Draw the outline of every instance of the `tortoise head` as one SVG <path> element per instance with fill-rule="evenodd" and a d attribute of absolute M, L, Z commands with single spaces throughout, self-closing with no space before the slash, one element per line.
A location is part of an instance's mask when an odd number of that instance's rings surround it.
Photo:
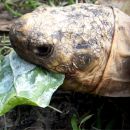
<path fill-rule="evenodd" d="M 55 7 L 51 8 L 47 8 L 41 7 L 31 13 L 25 15 L 20 18 L 15 22 L 10 31 L 10 39 L 13 47 L 20 56 L 26 60 L 46 68 L 52 71 L 57 72 L 63 73 L 71 75 L 75 75 L 82 78 L 88 76 L 87 79 L 89 80 L 94 78 L 92 77 L 100 77 L 105 67 L 111 44 L 113 25 L 113 15 L 111 10 L 103 8 L 100 6 L 93 6 L 80 4 L 78 5 L 74 5 L 66 7 L 61 7 L 57 8 Z M 99 15 L 100 19 L 96 16 Z"/>

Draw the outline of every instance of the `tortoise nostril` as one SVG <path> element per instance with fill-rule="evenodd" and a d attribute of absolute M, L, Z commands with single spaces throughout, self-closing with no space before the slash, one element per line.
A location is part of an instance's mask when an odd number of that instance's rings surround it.
<path fill-rule="evenodd" d="M 40 56 L 47 57 L 51 55 L 53 50 L 53 46 L 51 45 L 44 45 L 36 47 L 33 51 L 36 55 Z"/>

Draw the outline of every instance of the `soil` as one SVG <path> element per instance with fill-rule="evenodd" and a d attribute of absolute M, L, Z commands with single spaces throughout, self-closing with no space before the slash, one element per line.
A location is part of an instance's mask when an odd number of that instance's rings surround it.
<path fill-rule="evenodd" d="M 111 130 L 115 129 L 122 130 L 126 130 L 130 129 L 130 108 L 129 104 L 130 102 L 129 98 L 115 98 L 101 97 L 92 95 L 77 93 L 58 90 L 53 96 L 52 100 L 50 105 L 62 111 L 62 113 L 60 113 L 48 107 L 44 109 L 42 108 L 30 106 L 19 106 L 14 109 L 8 113 L 4 116 L 0 117 L 0 130 L 72 130 L 71 121 L 73 115 L 76 115 L 79 120 L 87 114 L 93 114 L 93 115 L 89 120 L 85 122 L 82 126 L 84 129 L 82 130 L 103 130 L 112 127 Z"/>

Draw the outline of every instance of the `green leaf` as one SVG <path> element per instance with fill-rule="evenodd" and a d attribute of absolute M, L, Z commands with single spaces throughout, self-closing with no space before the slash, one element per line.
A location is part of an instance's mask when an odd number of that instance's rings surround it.
<path fill-rule="evenodd" d="M 88 115 L 83 118 L 80 123 L 79 127 L 81 130 L 81 125 L 91 118 L 93 115 L 93 114 L 89 115 Z"/>
<path fill-rule="evenodd" d="M 71 125 L 73 130 L 80 130 L 78 127 L 78 120 L 76 115 L 74 114 L 71 119 Z"/>
<path fill-rule="evenodd" d="M 48 106 L 50 102 L 52 95 L 63 82 L 64 78 L 64 76 L 63 74 L 59 74 L 47 71 L 47 70 L 36 67 L 36 66 L 29 63 L 28 63 L 20 58 L 19 57 L 14 51 L 11 51 L 11 53 L 3 58 L 1 59 L 0 64 L 0 116 L 4 114 L 10 110 L 11 109 L 18 105 L 22 105 L 23 104 L 39 106 L 44 108 Z"/>

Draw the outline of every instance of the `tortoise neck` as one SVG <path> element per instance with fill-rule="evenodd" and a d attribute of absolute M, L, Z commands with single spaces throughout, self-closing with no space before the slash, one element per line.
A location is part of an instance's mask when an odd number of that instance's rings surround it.
<path fill-rule="evenodd" d="M 100 95 L 117 97 L 124 96 L 122 97 L 130 96 L 130 57 L 130 17 L 119 10 L 118 9 L 114 9 L 115 17 L 115 32 L 111 50 L 110 56 L 105 70 L 103 75 L 102 80 L 96 90 L 96 93 L 100 94 Z"/>

